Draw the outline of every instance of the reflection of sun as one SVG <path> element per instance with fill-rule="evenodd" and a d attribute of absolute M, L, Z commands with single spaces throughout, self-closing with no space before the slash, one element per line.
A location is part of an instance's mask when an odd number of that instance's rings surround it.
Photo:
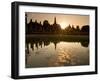
<path fill-rule="evenodd" d="M 64 29 L 69 25 L 65 22 L 61 22 L 60 24 L 62 29 Z"/>
<path fill-rule="evenodd" d="M 56 56 L 51 58 L 50 60 L 49 58 L 48 65 L 51 66 L 63 66 L 71 64 L 71 58 L 70 53 L 68 53 L 62 49 L 59 51 L 58 51 Z"/>

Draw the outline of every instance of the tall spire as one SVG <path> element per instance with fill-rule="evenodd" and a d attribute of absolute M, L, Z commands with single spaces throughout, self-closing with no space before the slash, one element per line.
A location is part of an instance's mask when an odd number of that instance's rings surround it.
<path fill-rule="evenodd" d="M 54 19 L 54 24 L 56 24 L 56 16 Z"/>

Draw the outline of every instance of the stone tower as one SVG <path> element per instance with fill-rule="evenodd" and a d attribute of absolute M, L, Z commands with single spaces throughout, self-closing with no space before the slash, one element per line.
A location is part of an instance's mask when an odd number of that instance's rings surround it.
<path fill-rule="evenodd" d="M 54 24 L 58 24 L 56 22 L 56 16 L 54 19 Z"/>

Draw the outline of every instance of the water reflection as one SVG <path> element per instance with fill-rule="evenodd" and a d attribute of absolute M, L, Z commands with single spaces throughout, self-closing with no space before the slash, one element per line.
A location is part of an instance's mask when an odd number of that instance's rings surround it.
<path fill-rule="evenodd" d="M 72 64 L 71 63 L 71 58 L 70 54 L 67 53 L 63 51 L 59 51 L 56 57 L 51 58 L 48 62 L 48 65 L 51 66 L 63 66 L 67 64 L 68 65 Z"/>
<path fill-rule="evenodd" d="M 45 67 L 52 66 L 50 67 L 57 66 L 64 66 L 81 65 L 88 65 L 89 63 L 89 37 L 87 36 L 79 36 L 75 37 L 71 36 L 29 36 L 31 37 L 26 37 L 26 51 L 25 49 L 26 53 L 26 68 L 41 67 Z"/>
<path fill-rule="evenodd" d="M 81 45 L 84 47 L 88 47 L 89 43 L 88 41 L 83 41 L 85 42 L 81 42 Z"/>
<path fill-rule="evenodd" d="M 84 37 L 80 36 L 76 37 L 66 36 L 34 36 L 30 37 L 27 37 L 26 40 L 26 47 L 28 51 L 30 47 L 33 51 L 35 47 L 36 48 L 38 49 L 40 46 L 42 49 L 43 45 L 44 47 L 47 46 L 52 42 L 54 44 L 55 48 L 56 51 L 57 43 L 61 42 L 59 41 L 72 42 L 80 42 L 83 47 L 88 47 L 89 43 L 89 40 L 87 36 L 82 36 Z"/>

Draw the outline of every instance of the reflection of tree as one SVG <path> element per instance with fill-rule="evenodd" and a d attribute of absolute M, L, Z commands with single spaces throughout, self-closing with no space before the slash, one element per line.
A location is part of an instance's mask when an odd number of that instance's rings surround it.
<path fill-rule="evenodd" d="M 25 53 L 29 53 L 29 49 L 30 47 L 31 48 L 34 52 L 34 48 L 38 48 L 36 49 L 41 48 L 44 46 L 44 47 L 50 45 L 50 43 L 53 43 L 55 47 L 55 51 L 57 47 L 57 45 L 60 41 L 71 42 L 80 42 L 83 47 L 88 47 L 89 43 L 89 37 L 85 36 L 86 37 L 77 36 L 79 37 L 72 37 L 68 36 L 70 37 L 60 36 L 41 36 L 43 37 L 39 36 L 41 37 L 34 36 L 32 37 L 26 37 L 26 44 L 27 52 Z M 29 48 L 29 43 L 30 45 L 30 46 Z"/>
<path fill-rule="evenodd" d="M 54 44 L 54 48 L 56 51 L 57 45 L 60 41 L 67 42 L 77 42 L 82 43 L 80 44 L 84 47 L 88 47 L 89 43 L 89 37 L 88 36 L 82 37 L 84 36 L 79 36 L 75 37 L 74 35 L 74 37 L 68 36 L 69 37 L 63 36 L 50 36 L 46 35 L 48 36 L 38 36 L 26 37 L 26 42 L 25 47 L 26 45 L 25 55 L 26 59 L 25 57 L 25 64 L 27 65 L 29 57 L 31 56 L 31 51 L 30 50 L 34 51 L 34 53 L 36 49 L 37 50 L 47 46 L 51 44 L 49 43 L 53 43 Z M 50 57 L 46 58 L 49 59 L 49 63 L 48 61 L 49 66 L 65 66 L 74 65 L 78 64 L 78 63 L 77 59 L 74 59 L 74 57 L 70 56 L 70 50 L 69 52 L 65 52 L 65 53 L 59 50 L 59 55 L 57 54 L 58 55 L 57 58 L 53 57 L 53 59 L 50 59 Z M 36 52 L 36 55 L 40 53 Z"/>
<path fill-rule="evenodd" d="M 42 41 L 44 42 L 44 46 L 48 46 L 50 43 L 50 41 Z"/>
<path fill-rule="evenodd" d="M 88 41 L 84 41 L 86 42 L 81 42 L 81 45 L 84 47 L 88 47 L 89 43 Z"/>
<path fill-rule="evenodd" d="M 60 23 L 59 25 L 57 22 L 56 17 L 54 17 L 54 23 L 52 24 L 50 24 L 48 20 L 44 20 L 42 25 L 40 20 L 40 22 L 39 22 L 36 20 L 33 22 L 31 18 L 29 23 L 27 23 L 27 14 L 25 14 L 25 19 L 26 33 L 26 34 L 30 35 L 28 34 L 59 34 L 74 35 L 89 35 L 89 25 L 85 25 L 81 27 L 81 30 L 80 28 L 77 24 L 76 28 L 73 24 L 72 26 L 70 25 L 65 28 L 66 29 L 61 29 Z"/>

